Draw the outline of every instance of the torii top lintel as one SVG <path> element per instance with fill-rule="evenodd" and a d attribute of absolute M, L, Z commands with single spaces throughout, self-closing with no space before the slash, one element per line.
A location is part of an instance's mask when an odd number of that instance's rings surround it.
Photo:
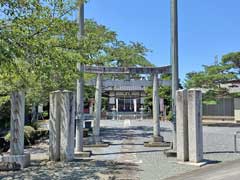
<path fill-rule="evenodd" d="M 114 67 L 96 66 L 84 66 L 83 71 L 87 73 L 100 74 L 170 74 L 171 72 L 171 66 L 153 67 Z"/>

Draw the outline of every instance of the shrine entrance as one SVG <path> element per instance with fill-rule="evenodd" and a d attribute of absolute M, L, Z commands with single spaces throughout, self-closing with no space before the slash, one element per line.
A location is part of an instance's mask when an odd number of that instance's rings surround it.
<path fill-rule="evenodd" d="M 153 142 L 163 142 L 163 137 L 160 136 L 160 99 L 158 94 L 159 84 L 163 83 L 159 78 L 160 74 L 171 74 L 171 66 L 157 67 L 111 67 L 89 66 L 79 65 L 79 70 L 83 76 L 85 72 L 86 73 L 97 74 L 96 80 L 91 82 L 96 87 L 95 96 L 95 106 L 93 116 L 94 116 L 93 125 L 93 138 L 94 143 L 99 144 L 101 140 L 100 135 L 100 121 L 102 118 L 102 96 L 103 92 L 109 92 L 109 110 L 112 115 L 113 119 L 119 119 L 115 117 L 121 113 L 137 113 L 140 109 L 143 116 L 144 113 L 143 110 L 144 97 L 142 93 L 146 87 L 153 87 L 152 113 L 153 125 Z M 149 80 L 104 80 L 102 76 L 111 74 L 109 75 L 117 74 L 121 74 L 125 75 L 132 74 L 147 74 L 152 76 Z M 84 78 L 82 77 L 79 81 L 78 92 L 83 92 L 84 82 Z M 77 102 L 84 100 L 78 98 L 83 96 L 77 96 Z M 85 114 L 83 114 L 78 117 L 83 118 Z M 78 121 L 83 121 L 83 119 L 79 119 Z"/>

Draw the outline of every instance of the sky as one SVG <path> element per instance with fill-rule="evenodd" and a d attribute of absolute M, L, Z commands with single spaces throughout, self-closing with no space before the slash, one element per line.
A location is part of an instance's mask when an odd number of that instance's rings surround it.
<path fill-rule="evenodd" d="M 179 71 L 181 80 L 184 81 L 186 73 L 194 71 L 200 71 L 203 65 L 209 65 L 214 64 L 216 54 L 220 62 L 222 55 L 227 53 L 240 50 L 240 0 L 178 0 L 179 29 Z M 119 39 L 126 42 L 133 41 L 142 42 L 147 48 L 153 51 L 146 56 L 150 61 L 157 66 L 170 65 L 170 0 L 91 0 L 85 7 L 85 17 L 93 19 L 99 23 L 105 25 L 110 29 L 117 32 Z"/>

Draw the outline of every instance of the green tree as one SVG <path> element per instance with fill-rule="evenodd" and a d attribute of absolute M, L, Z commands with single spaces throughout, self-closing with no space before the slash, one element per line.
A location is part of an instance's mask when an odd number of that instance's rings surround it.
<path fill-rule="evenodd" d="M 1 39 L 0 48 L 0 105 L 6 103 L 9 99 L 9 92 L 21 89 L 25 91 L 27 96 L 27 103 L 30 105 L 44 102 L 48 102 L 49 93 L 54 90 L 63 89 L 75 90 L 76 82 L 80 74 L 76 69 L 76 64 L 79 62 L 86 64 L 90 64 L 112 66 L 129 65 L 133 66 L 140 65 L 144 66 L 150 64 L 145 57 L 147 50 L 141 43 L 133 43 L 127 44 L 117 39 L 117 33 L 108 29 L 107 27 L 92 20 L 86 20 L 85 25 L 85 37 L 79 42 L 77 38 L 78 27 L 77 23 L 69 18 L 76 9 L 76 3 L 81 1 L 62 1 L 50 0 L 45 2 L 36 0 L 30 1 L 24 1 L 2 0 L 0 6 L 0 35 Z M 87 78 L 91 78 L 91 75 L 86 75 Z M 119 60 L 119 63 L 114 63 Z"/>
<path fill-rule="evenodd" d="M 186 75 L 185 83 L 185 87 L 188 88 L 200 88 L 206 91 L 204 98 L 205 101 L 210 101 L 214 100 L 218 97 L 221 97 L 230 95 L 228 89 L 222 86 L 222 84 L 226 83 L 231 80 L 233 80 L 237 78 L 236 74 L 232 72 L 232 66 L 231 64 L 219 63 L 220 64 L 208 66 L 204 65 L 203 67 L 203 71 L 197 72 L 191 72 Z"/>
<path fill-rule="evenodd" d="M 225 64 L 231 65 L 231 67 L 235 70 L 237 71 L 235 72 L 238 76 L 239 78 L 240 70 L 240 52 L 233 52 L 228 54 L 227 54 L 222 57 L 222 62 Z"/>

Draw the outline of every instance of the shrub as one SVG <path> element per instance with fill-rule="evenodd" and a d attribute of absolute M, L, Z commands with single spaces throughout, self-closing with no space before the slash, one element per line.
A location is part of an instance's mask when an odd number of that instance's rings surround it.
<path fill-rule="evenodd" d="M 174 116 L 172 111 L 169 111 L 168 115 L 167 116 L 167 120 L 172 121 L 174 117 L 172 116 Z"/>
<path fill-rule="evenodd" d="M 35 131 L 35 135 L 36 139 L 41 139 L 39 140 L 48 139 L 49 135 L 49 130 L 45 129 L 40 129 L 42 128 L 39 129 Z"/>
<path fill-rule="evenodd" d="M 44 119 L 46 119 L 50 116 L 49 115 L 47 111 L 44 111 L 43 114 L 42 114 Z"/>
<path fill-rule="evenodd" d="M 10 142 L 7 142 L 4 138 L 0 138 L 0 154 L 3 152 L 7 152 L 9 150 L 10 146 Z"/>
<path fill-rule="evenodd" d="M 33 127 L 29 126 L 24 126 L 24 144 L 26 145 L 30 145 L 34 144 L 35 138 L 35 131 Z M 10 142 L 11 136 L 9 131 L 5 136 L 4 139 L 8 142 Z"/>
<path fill-rule="evenodd" d="M 4 104 L 0 104 L 0 130 L 2 129 L 6 129 L 10 127 L 10 109 L 11 109 L 10 105 L 10 101 L 8 101 Z"/>

